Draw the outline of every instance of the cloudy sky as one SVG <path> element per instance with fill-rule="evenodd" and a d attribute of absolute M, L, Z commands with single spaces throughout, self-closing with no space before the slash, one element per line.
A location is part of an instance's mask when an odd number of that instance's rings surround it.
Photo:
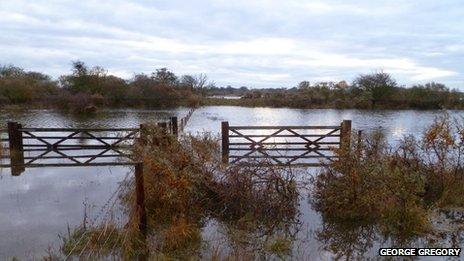
<path fill-rule="evenodd" d="M 322 1 L 298 0 L 226 0 L 106 1 L 100 0 L 58 1 L 0 0 L 0 64 L 14 64 L 29 70 L 37 70 L 56 77 L 70 71 L 71 60 L 81 60 L 92 66 L 101 65 L 111 73 L 127 78 L 133 77 L 134 72 L 149 72 L 164 66 L 180 74 L 192 74 L 205 73 L 219 85 L 266 87 L 294 86 L 301 81 L 351 80 L 357 75 L 381 70 L 391 73 L 402 84 L 408 85 L 419 82 L 436 81 L 464 90 L 464 3 L 460 0 L 375 0 L 328 0 Z"/>

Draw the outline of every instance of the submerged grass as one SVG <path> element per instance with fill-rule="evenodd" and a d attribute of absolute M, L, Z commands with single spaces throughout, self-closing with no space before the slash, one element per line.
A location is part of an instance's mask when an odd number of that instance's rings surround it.
<path fill-rule="evenodd" d="M 122 243 L 121 237 L 120 235 L 121 231 L 115 226 L 110 224 L 103 228 L 86 228 L 82 226 L 68 233 L 68 237 L 63 237 L 63 242 L 61 250 L 65 255 L 69 255 L 86 252 L 86 253 L 93 252 L 98 252 L 102 255 L 105 256 L 115 251 L 119 253 Z M 90 251 L 88 250 L 93 249 Z"/>

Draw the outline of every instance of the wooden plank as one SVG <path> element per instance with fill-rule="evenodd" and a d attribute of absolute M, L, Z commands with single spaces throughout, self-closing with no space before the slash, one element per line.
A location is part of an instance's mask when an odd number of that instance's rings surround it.
<path fill-rule="evenodd" d="M 254 140 L 248 137 L 248 136 L 241 133 L 236 130 L 230 130 L 228 127 L 228 130 L 229 130 L 234 133 L 235 133 L 245 139 L 250 141 L 251 143 L 255 144 L 258 142 Z M 229 134 L 229 133 L 228 131 L 227 133 L 227 138 Z"/>
<path fill-rule="evenodd" d="M 306 129 L 310 130 L 319 129 L 340 129 L 340 126 L 229 126 L 229 129 L 240 130 L 258 130 L 271 129 L 269 130 L 276 129 L 283 129 L 281 128 L 289 129 L 287 128 L 294 129 Z"/>
<path fill-rule="evenodd" d="M 301 134 L 297 136 L 293 135 L 289 135 L 283 134 L 285 135 L 276 135 L 273 137 L 280 138 L 287 138 L 310 137 L 319 137 L 324 136 L 324 134 Z M 250 138 L 255 138 L 266 137 L 269 135 L 260 134 L 262 135 L 256 134 L 258 135 L 245 135 Z M 243 138 L 243 136 L 239 135 L 229 135 L 229 138 Z M 340 135 L 338 134 L 334 134 L 330 135 L 325 135 L 327 137 L 340 137 Z"/>
<path fill-rule="evenodd" d="M 337 131 L 339 130 L 334 130 L 330 131 L 330 132 L 323 135 L 317 139 L 312 142 L 316 143 L 320 143 L 319 141 L 326 138 L 328 136 L 326 135 L 331 135 Z"/>
<path fill-rule="evenodd" d="M 315 159 L 334 158 L 338 158 L 338 156 L 298 156 L 299 155 L 291 156 L 278 156 L 270 155 L 268 156 L 247 156 L 246 158 L 256 159 L 275 158 L 280 158 L 284 159 L 288 158 L 291 159 L 295 158 L 300 159 L 298 158 L 309 159 Z M 233 155 L 232 155 L 228 158 L 244 158 L 244 157 Z"/>
<path fill-rule="evenodd" d="M 283 162 L 279 160 L 279 159 L 272 156 L 266 153 L 266 151 L 262 150 L 258 150 L 258 153 L 260 153 L 266 157 L 270 158 L 278 164 L 283 164 Z"/>
<path fill-rule="evenodd" d="M 106 147 L 74 147 L 68 148 L 59 148 L 60 151 L 70 151 L 87 150 L 97 150 L 106 149 Z M 38 152 L 48 150 L 47 147 L 43 146 L 39 147 L 41 148 L 29 149 L 23 149 L 24 152 Z M 111 147 L 112 149 L 116 148 L 121 149 L 129 149 L 133 147 L 131 146 L 119 146 L 115 147 Z"/>
<path fill-rule="evenodd" d="M 83 163 L 75 159 L 71 156 L 69 156 L 62 152 L 57 150 L 54 150 L 54 152 L 59 154 L 66 158 L 67 159 L 68 159 L 76 163 L 76 164 L 80 164 Z"/>
<path fill-rule="evenodd" d="M 308 151 L 308 148 L 262 148 L 262 150 L 271 151 Z M 231 151 L 250 151 L 250 148 L 242 148 L 232 147 L 228 149 Z M 328 147 L 320 147 L 316 149 L 313 150 L 322 151 L 332 151 L 336 148 Z"/>
<path fill-rule="evenodd" d="M 223 163 L 227 163 L 229 162 L 228 157 L 229 159 L 229 124 L 227 121 L 224 121 L 222 122 L 221 123 L 222 144 L 221 149 L 222 155 L 222 159 Z"/>
<path fill-rule="evenodd" d="M 138 225 L 139 230 L 144 238 L 146 238 L 147 234 L 147 219 L 145 205 L 145 196 L 144 183 L 143 168 L 143 164 L 138 162 L 135 166 L 136 196 L 136 200 L 138 216 L 139 220 Z"/>
<path fill-rule="evenodd" d="M 136 164 L 137 163 L 131 162 L 97 162 L 95 163 L 36 163 L 25 165 L 21 165 L 19 166 L 24 166 L 28 168 L 32 168 L 51 167 L 89 167 L 96 166 L 94 167 L 101 166 L 132 166 Z M 11 167 L 15 165 L 10 164 L 2 164 L 4 165 L 0 165 L 0 167 Z"/>
<path fill-rule="evenodd" d="M 242 142 L 238 143 L 234 142 L 235 143 L 229 143 L 229 145 L 316 145 L 314 146 L 321 145 L 338 145 L 341 143 L 338 141 L 336 142 L 263 142 L 265 143 L 258 142 L 252 143 Z"/>
<path fill-rule="evenodd" d="M 255 150 L 251 150 L 249 151 L 245 154 L 244 155 L 240 155 L 240 156 L 241 157 L 237 158 L 231 162 L 230 163 L 232 164 L 239 161 L 241 159 L 245 158 L 255 152 L 257 151 Z M 230 155 L 227 159 L 227 162 L 229 162 Z"/>
<path fill-rule="evenodd" d="M 131 140 L 134 138 L 135 138 L 136 134 L 141 132 L 141 129 L 137 129 L 134 131 L 132 131 L 128 134 L 119 140 L 111 144 L 111 146 L 116 146 L 118 144 L 124 142 L 122 141 Z M 120 147 L 119 145 L 118 147 Z M 141 126 L 142 128 L 142 125 Z"/>
<path fill-rule="evenodd" d="M 57 149 L 66 148 L 73 148 L 77 149 L 84 148 L 93 148 L 97 149 L 102 148 L 108 148 L 115 147 L 119 148 L 124 147 L 124 146 L 125 145 L 112 145 L 114 144 L 106 145 L 100 145 L 94 144 L 96 145 L 91 145 L 69 144 L 60 144 L 54 147 Z M 24 144 L 23 147 L 44 147 L 46 148 L 50 146 L 48 146 L 44 144 Z M 132 147 L 130 146 L 125 146 L 126 147 Z"/>
<path fill-rule="evenodd" d="M 24 156 L 23 147 L 22 132 L 18 130 L 22 127 L 20 123 L 14 122 L 8 122 L 7 127 L 8 125 L 9 145 L 9 150 L 10 160 L 12 164 L 11 168 L 11 172 L 13 176 L 19 176 L 24 170 Z"/>
<path fill-rule="evenodd" d="M 117 153 L 119 154 L 113 154 L 99 155 L 98 158 L 105 158 L 118 157 L 122 157 L 124 156 L 129 157 L 132 155 L 128 154 L 121 154 Z M 60 156 L 41 156 L 41 157 L 37 159 L 65 159 L 64 157 Z M 96 156 L 95 154 L 90 154 L 92 155 L 78 155 L 72 157 L 74 158 L 90 158 Z M 36 157 L 32 157 L 28 156 L 30 157 L 24 157 L 24 159 L 33 159 Z"/>
<path fill-rule="evenodd" d="M 283 129 L 279 129 L 266 137 L 258 141 L 258 143 L 262 144 L 265 140 L 269 140 L 267 139 L 274 137 L 272 136 L 277 135 L 285 130 L 286 129 L 281 128 Z"/>
<path fill-rule="evenodd" d="M 100 138 L 95 136 L 89 132 L 87 131 L 82 132 L 85 134 L 86 134 L 91 137 L 95 140 L 96 140 L 103 144 L 107 146 L 112 146 L 104 140 Z"/>
<path fill-rule="evenodd" d="M 76 137 L 60 136 L 36 136 L 43 139 L 61 139 L 66 138 L 66 140 L 92 140 L 95 138 L 91 137 L 83 137 L 85 136 L 80 137 Z M 117 136 L 110 137 L 106 137 L 96 136 L 97 138 L 107 140 L 118 140 L 122 138 L 120 137 L 115 137 Z M 23 139 L 35 139 L 37 138 L 31 137 L 23 137 Z"/>
<path fill-rule="evenodd" d="M 81 132 L 81 131 L 102 132 L 120 132 L 137 131 L 140 129 L 136 128 L 22 128 L 18 130 L 20 131 L 37 132 L 73 132 L 77 131 Z"/>
<path fill-rule="evenodd" d="M 27 131 L 22 132 L 27 135 L 28 135 L 36 140 L 37 140 L 45 144 L 46 146 L 51 147 L 52 147 L 52 144 L 45 140 L 39 137 L 38 137 L 31 133 Z"/>
<path fill-rule="evenodd" d="M 292 168 L 305 167 L 321 167 L 329 165 L 325 163 L 295 163 L 293 164 L 280 164 L 282 165 L 273 164 L 270 166 L 275 167 L 287 167 L 291 166 Z M 262 163 L 258 162 L 239 162 L 236 164 L 240 164 L 240 166 L 252 166 L 250 167 L 257 166 L 262 166 Z"/>
<path fill-rule="evenodd" d="M 43 157 L 47 154 L 51 152 L 51 150 L 48 150 L 36 156 L 31 158 L 28 162 L 25 163 L 25 165 L 30 164 L 39 159 Z"/>
<path fill-rule="evenodd" d="M 299 138 L 307 141 L 308 143 L 313 144 L 314 144 L 314 141 L 311 140 L 306 138 L 306 137 L 301 136 L 300 134 L 291 129 L 285 129 L 288 131 L 295 135 L 295 136 Z"/>
<path fill-rule="evenodd" d="M 176 136 L 178 135 L 178 118 L 176 117 L 171 117 L 170 119 L 172 134 Z"/>
<path fill-rule="evenodd" d="M 340 139 L 341 143 L 340 147 L 348 149 L 350 148 L 351 136 L 351 127 L 352 125 L 351 120 L 343 120 L 343 121 L 340 126 L 341 137 Z"/>

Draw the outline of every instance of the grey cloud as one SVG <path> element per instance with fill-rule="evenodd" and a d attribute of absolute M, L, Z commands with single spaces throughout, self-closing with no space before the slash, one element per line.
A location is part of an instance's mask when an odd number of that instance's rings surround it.
<path fill-rule="evenodd" d="M 0 3 L 0 64 L 11 63 L 58 76 L 69 71 L 70 60 L 81 59 L 93 65 L 100 65 L 112 72 L 126 77 L 135 72 L 148 72 L 166 66 L 179 73 L 206 73 L 219 84 L 247 85 L 257 87 L 272 87 L 291 86 L 302 80 L 345 79 L 350 80 L 359 73 L 365 73 L 381 69 L 391 72 L 401 83 L 408 84 L 433 80 L 446 83 L 453 87 L 461 87 L 463 82 L 464 42 L 464 9 L 458 0 L 432 1 L 321 1 L 247 1 L 243 0 L 189 1 L 174 0 L 168 1 L 106 1 L 84 0 L 76 2 L 66 1 L 28 1 L 21 0 Z"/>

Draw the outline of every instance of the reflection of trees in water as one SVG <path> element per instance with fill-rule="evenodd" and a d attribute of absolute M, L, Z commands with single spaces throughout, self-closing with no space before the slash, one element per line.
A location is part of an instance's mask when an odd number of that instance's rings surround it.
<path fill-rule="evenodd" d="M 329 220 L 325 219 L 323 221 L 322 228 L 316 231 L 316 238 L 322 243 L 324 250 L 328 251 L 334 254 L 336 259 L 340 259 L 353 260 L 351 259 L 361 260 L 366 259 L 369 251 L 372 251 L 376 257 L 378 249 L 372 249 L 374 243 L 388 247 L 407 247 L 423 245 L 427 245 L 432 242 L 421 242 L 418 240 L 427 240 L 427 237 L 412 236 L 407 233 L 392 233 L 382 229 L 380 225 L 373 223 L 367 223 Z"/>
<path fill-rule="evenodd" d="M 374 241 L 377 239 L 375 226 L 369 224 L 365 224 L 342 222 L 323 220 L 322 228 L 316 231 L 316 237 L 323 245 L 324 250 L 332 252 L 338 260 L 343 257 L 348 260 L 355 259 L 361 259 L 372 246 Z"/>
<path fill-rule="evenodd" d="M 225 222 L 220 222 L 219 232 L 226 237 L 226 242 L 227 247 L 220 249 L 220 255 L 235 259 L 260 260 L 265 260 L 275 257 L 283 258 L 291 255 L 293 242 L 297 239 L 297 235 L 301 229 L 302 225 L 298 218 L 299 215 L 292 215 L 282 219 L 277 219 L 272 222 L 262 223 L 259 219 L 251 218 Z M 216 248 L 221 246 L 212 246 Z"/>
<path fill-rule="evenodd" d="M 301 226 L 299 219 L 298 199 L 299 195 L 293 172 L 289 169 L 279 169 L 268 167 L 250 165 L 230 167 L 217 181 L 211 188 L 217 194 L 213 197 L 217 200 L 212 209 L 211 216 L 220 223 L 220 231 L 226 238 L 227 249 L 222 249 L 223 253 L 218 256 L 229 256 L 235 259 L 260 259 L 275 256 L 283 257 L 290 254 L 293 242 Z"/>
<path fill-rule="evenodd" d="M 211 137 L 187 137 L 180 141 L 171 137 L 152 135 L 153 140 L 147 140 L 144 145 L 135 147 L 134 154 L 144 160 L 145 203 L 147 212 L 148 234 L 147 243 L 151 258 L 199 259 L 209 255 L 221 259 L 229 257 L 240 260 L 252 258 L 271 257 L 284 257 L 291 253 L 292 245 L 299 228 L 299 212 L 298 208 L 299 196 L 295 179 L 291 170 L 266 166 L 229 166 L 224 168 L 215 149 L 218 143 Z M 139 252 L 137 238 L 137 212 L 133 180 L 129 179 L 122 183 L 119 195 L 124 212 L 129 218 L 129 222 L 117 232 L 123 239 L 108 251 L 121 251 L 123 256 L 133 257 Z M 225 245 L 205 239 L 202 230 L 209 219 L 218 222 L 225 238 L 226 249 L 219 249 Z M 89 248 L 86 243 L 79 252 L 86 253 L 103 245 L 106 226 L 93 228 L 93 233 L 86 233 L 97 237 L 85 237 L 84 241 L 95 247 Z M 67 254 L 75 253 L 75 243 L 70 248 Z M 158 129 L 147 129 L 157 135 Z M 204 249 L 205 244 L 211 247 Z"/>
<path fill-rule="evenodd" d="M 427 236 L 427 241 L 426 243 L 428 247 L 434 247 L 439 246 L 457 248 L 462 248 L 464 245 L 464 209 L 442 209 L 435 212 L 432 221 L 436 230 Z"/>
<path fill-rule="evenodd" d="M 322 245 L 324 250 L 328 251 L 334 254 L 336 259 L 345 259 L 347 260 L 358 259 L 362 260 L 368 258 L 368 252 L 373 251 L 373 255 L 377 255 L 377 249 L 372 248 L 374 243 L 388 247 L 406 248 L 409 247 L 448 247 L 461 248 L 464 244 L 464 212 L 458 211 L 439 211 L 441 219 L 437 222 L 443 227 L 435 229 L 428 234 L 418 235 L 411 235 L 408 233 L 393 233 L 382 229 L 381 225 L 373 223 L 367 223 L 340 221 L 323 218 L 323 223 L 321 228 L 316 231 L 316 237 Z"/>

